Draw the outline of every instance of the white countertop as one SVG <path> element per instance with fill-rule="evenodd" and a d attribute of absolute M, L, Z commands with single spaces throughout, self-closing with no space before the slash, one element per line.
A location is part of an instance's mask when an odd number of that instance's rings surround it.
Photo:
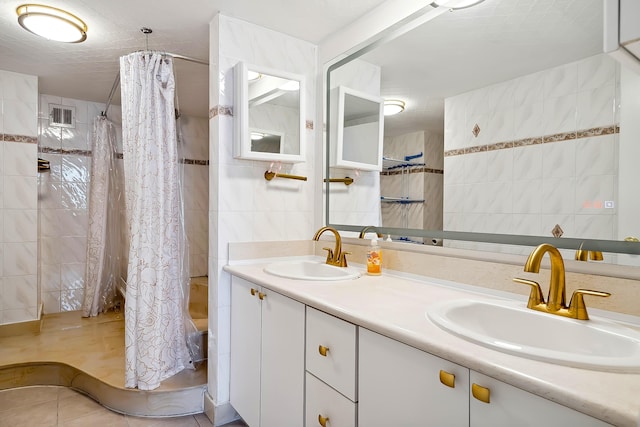
<path fill-rule="evenodd" d="M 303 281 L 277 277 L 264 272 L 265 263 L 261 263 L 228 265 L 224 269 L 231 274 L 248 280 L 340 318 L 489 376 L 617 426 L 638 426 L 640 418 L 640 374 L 616 373 L 567 367 L 506 354 L 470 342 L 446 332 L 427 319 L 426 312 L 430 305 L 447 300 L 467 298 L 494 300 L 499 297 L 480 289 L 462 285 L 458 289 L 451 283 L 423 276 L 418 280 L 387 271 L 381 276 L 367 276 L 362 268 L 363 276 L 355 280 L 327 282 Z M 521 297 L 523 306 L 526 306 L 526 297 Z"/>

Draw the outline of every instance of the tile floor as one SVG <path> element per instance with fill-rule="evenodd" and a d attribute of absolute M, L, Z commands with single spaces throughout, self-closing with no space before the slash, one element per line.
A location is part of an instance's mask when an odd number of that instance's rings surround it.
<path fill-rule="evenodd" d="M 97 403 L 90 398 L 66 387 L 50 386 L 34 386 L 0 391 L 0 427 L 85 427 L 90 426 L 113 427 L 159 427 L 168 426 L 191 427 L 209 427 L 213 425 L 204 414 L 170 418 L 143 418 L 124 415 L 113 412 Z M 247 427 L 243 422 L 228 423 L 225 427 Z"/>

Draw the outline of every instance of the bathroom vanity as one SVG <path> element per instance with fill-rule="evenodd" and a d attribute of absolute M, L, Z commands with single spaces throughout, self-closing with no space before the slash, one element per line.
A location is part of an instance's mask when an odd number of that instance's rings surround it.
<path fill-rule="evenodd" d="M 293 280 L 266 273 L 264 263 L 227 265 L 224 269 L 232 275 L 231 332 L 231 404 L 250 426 L 300 426 L 304 416 L 306 426 L 521 426 L 525 425 L 636 426 L 640 410 L 640 374 L 576 368 L 522 357 L 491 349 L 458 337 L 435 325 L 428 317 L 429 310 L 442 302 L 466 299 L 494 301 L 505 297 L 487 294 L 480 289 L 435 279 L 397 274 L 388 271 L 381 277 L 363 276 L 354 280 L 320 281 Z"/>

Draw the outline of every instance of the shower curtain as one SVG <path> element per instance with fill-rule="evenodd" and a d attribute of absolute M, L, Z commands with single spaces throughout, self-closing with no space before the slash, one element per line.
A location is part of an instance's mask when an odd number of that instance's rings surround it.
<path fill-rule="evenodd" d="M 120 214 L 119 210 L 120 202 L 120 188 L 115 159 L 116 138 L 114 125 L 105 117 L 98 117 L 94 119 L 92 138 L 92 162 L 89 195 L 89 222 L 87 248 L 87 260 L 85 274 L 85 285 L 82 312 L 83 317 L 96 316 L 112 307 L 116 294 L 116 289 L 120 266 Z"/>
<path fill-rule="evenodd" d="M 130 243 L 125 305 L 125 387 L 149 390 L 157 388 L 163 380 L 192 365 L 187 345 L 189 316 L 186 309 L 188 298 L 188 271 L 185 265 L 186 241 L 181 200 L 174 101 L 175 87 L 172 58 L 155 52 L 136 52 L 120 58 L 123 128 L 123 150 L 125 173 L 125 200 L 129 229 Z"/>

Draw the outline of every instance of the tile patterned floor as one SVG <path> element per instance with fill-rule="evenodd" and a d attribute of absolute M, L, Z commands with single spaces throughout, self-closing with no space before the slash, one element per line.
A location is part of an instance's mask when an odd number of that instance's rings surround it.
<path fill-rule="evenodd" d="M 167 426 L 186 427 L 212 427 L 213 425 L 204 414 L 170 418 L 143 418 L 124 415 L 113 412 L 103 407 L 90 398 L 66 387 L 50 386 L 34 386 L 0 391 L 0 427 L 85 427 L 89 426 L 112 427 L 163 427 Z M 228 423 L 225 427 L 247 427 L 243 422 Z"/>
<path fill-rule="evenodd" d="M 88 426 L 135 427 L 175 426 L 186 427 L 209 427 L 214 426 L 204 414 L 171 418 L 144 418 L 128 416 L 113 412 L 103 407 L 90 398 L 66 387 L 50 386 L 34 386 L 0 391 L 0 427 L 84 427 Z"/>

